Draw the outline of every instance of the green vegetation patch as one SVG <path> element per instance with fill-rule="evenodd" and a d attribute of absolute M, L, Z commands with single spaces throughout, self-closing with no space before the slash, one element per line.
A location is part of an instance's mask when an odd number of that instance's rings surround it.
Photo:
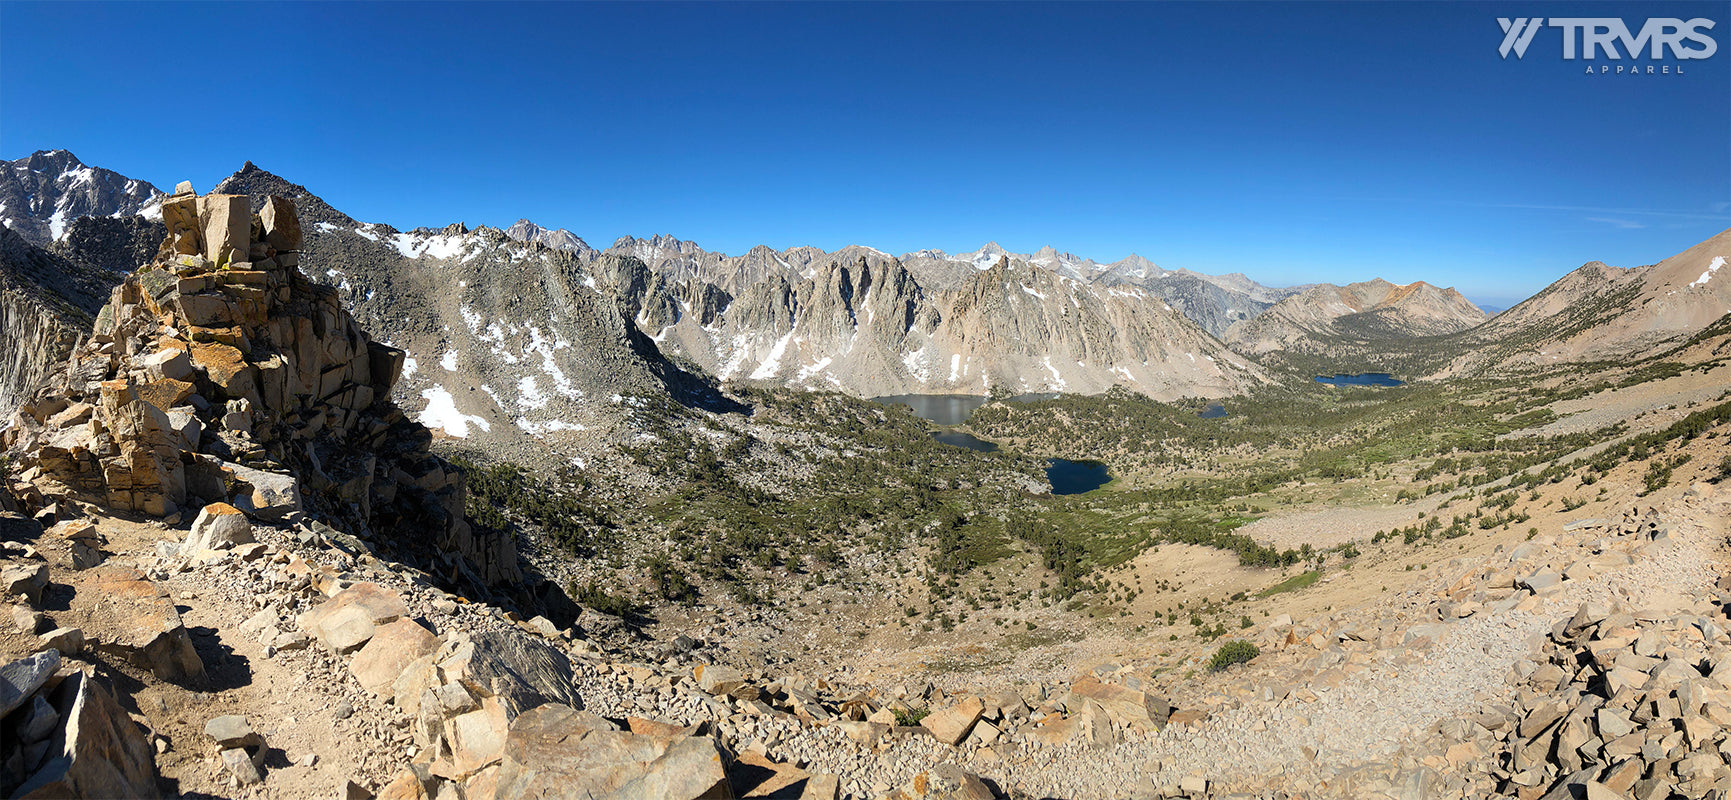
<path fill-rule="evenodd" d="M 1294 591 L 1314 585 L 1322 576 L 1321 570 L 1310 570 L 1293 576 L 1257 593 L 1257 597 L 1264 598 L 1286 592 Z"/>

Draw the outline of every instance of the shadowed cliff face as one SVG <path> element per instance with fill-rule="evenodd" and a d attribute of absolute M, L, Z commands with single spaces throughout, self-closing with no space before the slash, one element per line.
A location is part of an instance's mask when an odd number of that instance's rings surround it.
<path fill-rule="evenodd" d="M 88 335 L 90 323 L 116 279 L 112 274 L 32 245 L 12 229 L 0 229 L 0 413 L 8 414 L 32 395 L 70 352 L 81 337 Z"/>

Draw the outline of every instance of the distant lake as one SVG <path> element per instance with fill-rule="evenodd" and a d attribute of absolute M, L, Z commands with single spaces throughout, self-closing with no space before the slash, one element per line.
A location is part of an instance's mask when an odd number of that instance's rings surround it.
<path fill-rule="evenodd" d="M 1390 387 L 1403 386 L 1404 382 L 1393 378 L 1389 373 L 1362 373 L 1358 374 L 1339 374 L 1332 376 L 1315 376 L 1315 382 L 1337 386 L 1369 386 Z"/>
<path fill-rule="evenodd" d="M 973 395 L 922 395 L 917 394 L 868 398 L 869 401 L 885 404 L 899 404 L 911 408 L 916 415 L 939 425 L 950 426 L 962 424 L 973 412 L 990 401 L 989 397 Z M 1055 393 L 1034 393 L 1013 396 L 1006 399 L 1015 402 L 1027 402 L 1056 399 L 1059 395 Z"/>
<path fill-rule="evenodd" d="M 1050 460 L 1046 472 L 1054 495 L 1067 495 L 1085 493 L 1099 488 L 1111 480 L 1107 467 L 1104 463 L 1096 461 L 1075 461 L 1055 458 Z"/>
<path fill-rule="evenodd" d="M 933 438 L 940 443 L 986 453 L 995 452 L 999 449 L 997 444 L 976 437 L 966 433 L 953 431 L 938 431 L 931 434 Z"/>
<path fill-rule="evenodd" d="M 1202 411 L 1198 413 L 1199 417 L 1206 419 L 1224 418 L 1228 415 L 1227 411 L 1223 404 L 1219 403 L 1212 403 Z"/>

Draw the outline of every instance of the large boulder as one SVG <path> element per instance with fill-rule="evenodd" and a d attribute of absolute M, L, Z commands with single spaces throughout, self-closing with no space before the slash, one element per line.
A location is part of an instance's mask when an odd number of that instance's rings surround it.
<path fill-rule="evenodd" d="M 230 500 L 234 505 L 253 517 L 268 520 L 281 520 L 289 514 L 303 509 L 299 483 L 293 475 L 257 470 L 229 464 L 224 467 L 233 473 L 237 483 L 237 491 Z"/>
<path fill-rule="evenodd" d="M 165 592 L 134 569 L 117 567 L 101 570 L 97 576 L 97 587 L 115 622 L 111 632 L 95 645 L 97 652 L 121 656 L 144 668 L 150 669 L 159 679 L 182 683 L 198 683 L 205 678 L 205 670 L 174 604 Z"/>
<path fill-rule="evenodd" d="M 81 672 L 75 672 L 55 687 L 52 704 L 65 724 L 50 741 L 48 761 L 11 796 L 22 799 L 77 797 L 86 798 L 145 798 L 158 796 L 153 751 L 143 731 L 108 693 Z"/>
<path fill-rule="evenodd" d="M 220 264 L 247 262 L 251 241 L 251 205 L 248 196 L 211 194 L 198 198 L 205 256 L 211 261 Z"/>
<path fill-rule="evenodd" d="M 517 631 L 483 632 L 455 640 L 451 654 L 437 665 L 449 681 L 460 681 L 478 694 L 501 696 L 511 715 L 547 703 L 557 703 L 582 709 L 582 701 L 572 687 L 575 680 L 570 660 L 559 650 L 541 639 Z"/>
<path fill-rule="evenodd" d="M 337 653 L 345 653 L 359 648 L 373 637 L 378 626 L 393 622 L 408 615 L 408 607 L 399 595 L 372 582 L 361 582 L 353 585 L 296 618 L 297 624 L 302 631 L 317 638 Z"/>
<path fill-rule="evenodd" d="M 713 738 L 703 737 L 642 735 L 614 729 L 606 720 L 561 704 L 548 704 L 519 715 L 510 728 L 497 778 L 497 800 L 525 800 L 529 798 L 575 797 L 614 800 L 661 798 L 668 800 L 691 800 L 734 797 L 725 772 L 725 755 Z"/>
<path fill-rule="evenodd" d="M 953 746 L 962 742 L 982 715 L 984 707 L 980 698 L 971 696 L 956 705 L 930 713 L 921 721 L 921 725 L 937 740 Z"/>
<path fill-rule="evenodd" d="M 364 689 L 375 694 L 389 694 L 394 684 L 410 664 L 436 651 L 442 642 L 434 635 L 412 619 L 399 619 L 377 627 L 372 637 L 350 663 L 350 669 Z"/>
<path fill-rule="evenodd" d="M 251 523 L 240 510 L 226 503 L 212 503 L 201 510 L 193 525 L 183 553 L 195 554 L 204 549 L 218 550 L 255 542 Z"/>
<path fill-rule="evenodd" d="M 54 673 L 61 662 L 61 653 L 56 650 L 45 650 L 28 657 L 12 661 L 0 667 L 0 719 L 25 703 Z"/>
<path fill-rule="evenodd" d="M 1104 683 L 1090 677 L 1077 681 L 1071 688 L 1071 694 L 1076 697 L 1093 701 L 1104 709 L 1112 721 L 1126 727 L 1139 727 L 1145 730 L 1163 729 L 1171 712 L 1170 703 L 1163 698 L 1115 684 Z"/>
<path fill-rule="evenodd" d="M 295 251 L 300 249 L 302 238 L 302 232 L 292 199 L 275 196 L 267 196 L 258 211 L 265 239 L 269 246 L 281 252 Z"/>

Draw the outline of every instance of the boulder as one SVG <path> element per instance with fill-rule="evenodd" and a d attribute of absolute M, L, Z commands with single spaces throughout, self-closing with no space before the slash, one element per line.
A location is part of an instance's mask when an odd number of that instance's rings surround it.
<path fill-rule="evenodd" d="M 401 597 L 375 583 L 361 582 L 341 591 L 325 602 L 298 616 L 295 621 L 301 630 L 317 638 L 337 652 L 348 652 L 364 645 L 374 634 L 377 627 L 407 616 L 409 610 Z"/>
<path fill-rule="evenodd" d="M 708 737 L 666 737 L 642 735 L 616 730 L 604 720 L 561 704 L 547 704 L 524 713 L 511 724 L 497 778 L 497 800 L 517 800 L 546 797 L 661 798 L 668 800 L 696 800 L 700 798 L 730 798 L 734 796 L 725 772 L 725 756 L 715 741 Z"/>
<path fill-rule="evenodd" d="M 937 740 L 953 746 L 963 741 L 983 713 L 983 702 L 977 697 L 969 697 L 960 703 L 931 713 L 921 721 L 921 725 Z"/>
<path fill-rule="evenodd" d="M 250 252 L 252 215 L 249 197 L 242 195 L 209 194 L 198 199 L 205 257 L 221 265 L 246 261 Z"/>
<path fill-rule="evenodd" d="M 214 741 L 221 750 L 262 746 L 264 740 L 253 730 L 245 715 L 226 715 L 210 719 L 204 727 L 204 733 Z"/>
<path fill-rule="evenodd" d="M 181 405 L 194 391 L 194 385 L 186 381 L 169 378 L 163 378 L 146 383 L 135 385 L 133 389 L 139 399 L 164 412 Z"/>
<path fill-rule="evenodd" d="M 226 503 L 217 502 L 207 505 L 200 512 L 192 526 L 190 534 L 181 552 L 190 555 L 195 555 L 201 550 L 220 550 L 255 541 L 250 521 L 240 510 Z"/>
<path fill-rule="evenodd" d="M 138 363 L 152 380 L 166 380 L 188 381 L 193 375 L 193 366 L 186 350 L 178 348 L 166 348 L 138 359 Z"/>
<path fill-rule="evenodd" d="M 372 800 L 428 800 L 429 797 L 424 786 L 419 777 L 413 770 L 406 769 L 399 773 L 374 796 Z"/>
<path fill-rule="evenodd" d="M 224 767 L 233 777 L 240 786 L 248 786 L 262 782 L 263 778 L 258 769 L 257 765 L 247 751 L 243 749 L 235 748 L 220 751 L 219 757 Z"/>
<path fill-rule="evenodd" d="M 223 394 L 223 399 L 254 399 L 258 397 L 254 376 L 255 368 L 249 363 L 238 348 L 218 342 L 193 342 L 190 347 L 191 359 Z"/>
<path fill-rule="evenodd" d="M 1158 730 L 1164 727 L 1171 712 L 1170 704 L 1164 699 L 1122 686 L 1101 682 L 1091 677 L 1077 681 L 1071 688 L 1071 695 L 1097 702 L 1106 712 L 1112 721 L 1120 725 L 1140 727 L 1146 730 Z"/>
<path fill-rule="evenodd" d="M 475 634 L 457 639 L 451 653 L 440 662 L 439 667 L 448 681 L 460 681 L 479 696 L 499 695 L 506 703 L 507 711 L 513 718 L 520 711 L 547 703 L 557 703 L 582 709 L 581 698 L 572 687 L 575 680 L 571 662 L 565 654 L 542 639 L 516 631 L 501 631 Z"/>
<path fill-rule="evenodd" d="M 299 484 L 295 476 L 253 469 L 233 464 L 224 464 L 225 469 L 232 471 L 239 485 L 231 500 L 232 504 L 254 518 L 275 521 L 284 519 L 289 513 L 303 510 Z"/>
<path fill-rule="evenodd" d="M 410 664 L 436 651 L 442 643 L 435 635 L 411 619 L 400 619 L 378 626 L 371 638 L 350 663 L 350 669 L 363 688 L 372 693 L 379 694 L 388 692 Z"/>
<path fill-rule="evenodd" d="M 19 738 L 26 743 L 32 743 L 42 741 L 48 738 L 58 726 L 60 718 L 58 713 L 42 694 L 37 694 L 32 700 L 30 710 L 26 721 L 19 729 Z"/>
<path fill-rule="evenodd" d="M 977 776 L 954 764 L 941 764 L 917 775 L 904 787 L 890 795 L 891 800 L 992 800 L 995 796 L 989 787 Z"/>
<path fill-rule="evenodd" d="M 96 581 L 98 589 L 109 603 L 115 625 L 94 648 L 99 652 L 122 656 L 151 671 L 160 679 L 175 682 L 200 682 L 206 673 L 177 610 L 167 594 L 136 570 L 128 568 L 107 568 L 99 572 Z"/>
<path fill-rule="evenodd" d="M 75 655 L 84 649 L 85 637 L 81 629 L 74 627 L 61 627 L 42 635 L 41 640 L 43 644 L 65 655 Z"/>
<path fill-rule="evenodd" d="M 199 219 L 198 198 L 193 195 L 188 182 L 186 192 L 177 191 L 174 196 L 164 201 L 161 207 L 168 237 L 163 246 L 174 254 L 195 256 L 203 252 L 203 227 Z"/>
<path fill-rule="evenodd" d="M 10 567 L 0 570 L 0 592 L 12 595 L 21 596 L 33 605 L 40 605 L 43 592 L 49 584 L 49 568 L 45 565 L 44 564 Z"/>
<path fill-rule="evenodd" d="M 300 250 L 302 240 L 302 231 L 298 221 L 298 216 L 292 200 L 277 196 L 268 196 L 259 210 L 259 217 L 262 224 L 264 240 L 270 247 L 280 252 Z"/>
<path fill-rule="evenodd" d="M 28 634 L 35 634 L 41 631 L 49 625 L 48 617 L 41 612 L 36 611 L 25 605 L 13 605 L 10 611 L 11 618 L 15 627 L 21 632 Z"/>
<path fill-rule="evenodd" d="M 488 697 L 474 710 L 458 714 L 443 723 L 443 738 L 451 754 L 452 772 L 459 776 L 468 776 L 488 766 L 499 762 L 503 755 L 511 722 L 504 706 L 498 698 Z"/>
<path fill-rule="evenodd" d="M 755 687 L 751 687 L 746 681 L 745 676 L 738 669 L 714 664 L 700 664 L 693 668 L 693 675 L 699 687 L 707 693 L 718 696 L 727 695 L 749 700 L 757 697 L 759 693 Z"/>
<path fill-rule="evenodd" d="M 28 657 L 12 661 L 0 667 L 0 719 L 25 703 L 54 673 L 61 663 L 61 652 L 52 649 L 42 651 Z"/>
<path fill-rule="evenodd" d="M 74 672 L 56 687 L 54 705 L 65 724 L 49 742 L 50 759 L 11 796 L 18 798 L 84 797 L 89 798 L 142 798 L 158 796 L 153 750 L 142 730 L 109 694 L 81 672 Z"/>

